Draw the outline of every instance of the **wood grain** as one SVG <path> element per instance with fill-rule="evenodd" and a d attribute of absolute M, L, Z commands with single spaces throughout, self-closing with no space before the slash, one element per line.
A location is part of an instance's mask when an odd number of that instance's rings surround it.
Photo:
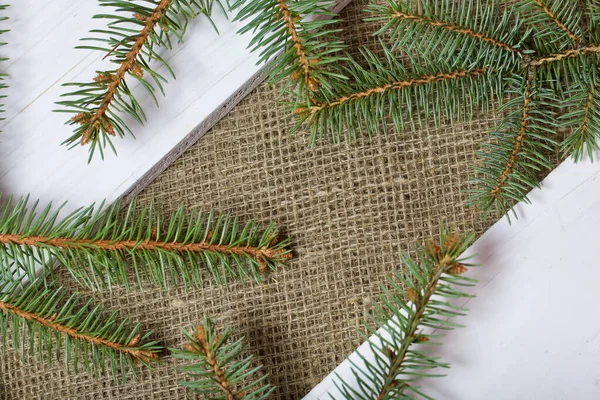
<path fill-rule="evenodd" d="M 145 126 L 129 121 L 137 138 L 115 139 L 118 156 L 108 154 L 104 162 L 97 158 L 87 165 L 87 147 L 78 147 L 69 151 L 59 144 L 71 134 L 71 128 L 64 125 L 67 115 L 50 111 L 59 107 L 54 104 L 66 90 L 60 85 L 65 82 L 90 80 L 98 69 L 104 66 L 101 53 L 74 49 L 80 37 L 87 37 L 90 29 L 102 27 L 105 21 L 92 19 L 93 15 L 105 11 L 96 1 L 74 2 L 67 0 L 58 0 L 41 4 L 35 0 L 21 0 L 10 7 L 7 12 L 10 17 L 7 28 L 12 30 L 2 38 L 10 44 L 1 49 L 10 60 L 4 64 L 9 84 L 6 117 L 0 127 L 0 192 L 17 196 L 29 194 L 43 204 L 70 201 L 64 211 L 68 212 L 80 206 L 106 199 L 110 203 L 119 198 L 130 199 L 137 194 L 265 78 L 261 67 L 256 65 L 257 56 L 246 50 L 251 36 L 237 34 L 240 24 L 231 22 L 222 14 L 214 18 L 221 35 L 215 33 L 208 22 L 199 18 L 191 23 L 184 43 L 162 54 L 176 73 L 177 79 L 166 84 L 166 96 L 159 99 L 159 109 L 139 85 L 130 84 L 149 118 Z M 342 0 L 336 10 L 343 8 L 350 0 Z"/>

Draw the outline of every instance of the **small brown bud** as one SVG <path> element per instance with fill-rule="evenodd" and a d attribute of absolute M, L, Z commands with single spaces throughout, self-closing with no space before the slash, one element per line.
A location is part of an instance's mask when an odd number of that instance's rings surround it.
<path fill-rule="evenodd" d="M 440 248 L 435 242 L 431 241 L 427 241 L 425 245 L 425 248 L 427 252 L 431 255 L 435 256 L 437 260 L 438 259 L 442 257 L 441 256 Z"/>
<path fill-rule="evenodd" d="M 258 269 L 260 273 L 265 273 L 267 270 L 267 264 L 263 258 L 257 255 L 256 260 L 258 263 L 259 264 Z"/>
<path fill-rule="evenodd" d="M 52 322 L 53 321 L 57 318 L 58 314 L 57 313 L 53 313 L 48 319 L 48 321 Z"/>
<path fill-rule="evenodd" d="M 191 343 L 186 343 L 185 345 L 184 343 L 183 349 L 189 352 L 192 352 L 197 353 L 198 351 L 198 347 Z"/>
<path fill-rule="evenodd" d="M 315 91 L 318 89 L 318 85 L 315 79 L 311 77 L 309 77 L 308 82 L 308 87 L 310 91 Z"/>
<path fill-rule="evenodd" d="M 463 264 L 459 263 L 454 263 L 447 271 L 448 273 L 454 275 L 461 275 L 468 271 L 468 267 L 467 269 Z"/>
<path fill-rule="evenodd" d="M 81 125 L 83 125 L 88 116 L 88 114 L 84 113 L 79 113 L 77 114 L 71 118 L 72 121 Z"/>
<path fill-rule="evenodd" d="M 87 127 L 82 134 L 81 142 L 80 140 L 81 145 L 85 145 L 89 143 L 92 139 L 91 137 L 93 129 L 92 126 Z"/>
<path fill-rule="evenodd" d="M 194 338 L 199 342 L 203 342 L 205 339 L 205 337 L 206 335 L 202 325 L 198 324 L 196 328 L 196 330 L 194 334 Z"/>
<path fill-rule="evenodd" d="M 416 298 L 416 294 L 414 290 L 415 289 L 409 288 L 406 291 L 406 295 L 409 301 L 415 302 Z"/>
<path fill-rule="evenodd" d="M 100 83 L 106 83 L 112 80 L 113 78 L 111 74 L 105 73 L 99 73 L 94 79 L 95 82 Z"/>
<path fill-rule="evenodd" d="M 147 19 L 148 18 L 138 13 L 134 13 L 133 16 L 135 19 L 140 21 L 145 22 Z"/>
<path fill-rule="evenodd" d="M 132 338 L 128 343 L 127 346 L 129 347 L 133 347 L 137 345 L 140 342 L 141 338 L 141 334 L 138 334 Z"/>
<path fill-rule="evenodd" d="M 110 123 L 110 122 L 106 120 L 102 123 L 102 127 L 105 132 L 112 136 L 115 136 L 115 132 L 113 127 Z"/>
<path fill-rule="evenodd" d="M 295 71 L 293 71 L 291 75 L 291 80 L 295 82 L 298 78 L 298 73 Z"/>
<path fill-rule="evenodd" d="M 132 67 L 131 71 L 134 75 L 140 78 L 142 78 L 144 74 L 144 72 L 142 68 L 137 63 Z"/>
<path fill-rule="evenodd" d="M 391 384 L 392 387 L 397 388 L 407 387 L 408 385 L 406 382 L 399 379 L 396 379 L 392 381 Z"/>
<path fill-rule="evenodd" d="M 304 107 L 299 107 L 294 110 L 294 113 L 299 115 L 301 114 L 305 114 L 308 110 L 308 108 Z"/>
<path fill-rule="evenodd" d="M 269 245 L 269 246 L 273 246 L 276 245 L 279 240 L 279 233 L 280 232 L 276 231 L 272 239 L 270 240 Z"/>
<path fill-rule="evenodd" d="M 395 362 L 397 359 L 397 354 L 394 350 L 394 349 L 388 347 L 386 350 L 388 358 L 390 359 L 391 363 L 395 363 Z"/>
<path fill-rule="evenodd" d="M 429 338 L 423 335 L 418 335 L 414 337 L 414 342 L 419 343 L 429 342 L 430 340 Z"/>
<path fill-rule="evenodd" d="M 444 247 L 447 252 L 452 250 L 458 243 L 460 236 L 458 233 L 452 233 L 446 237 L 446 239 L 444 243 Z"/>

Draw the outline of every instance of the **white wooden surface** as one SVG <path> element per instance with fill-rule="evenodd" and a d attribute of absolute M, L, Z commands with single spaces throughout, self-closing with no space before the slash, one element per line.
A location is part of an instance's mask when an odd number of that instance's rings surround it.
<path fill-rule="evenodd" d="M 11 19 L 7 23 L 10 32 L 2 37 L 10 44 L 0 49 L 2 55 L 11 58 L 1 66 L 9 75 L 6 120 L 1 123 L 0 144 L 0 191 L 18 196 L 31 193 L 32 197 L 42 199 L 40 203 L 70 201 L 70 208 L 105 199 L 112 201 L 122 195 L 185 138 L 195 128 L 259 71 L 255 56 L 250 54 L 246 48 L 249 37 L 242 37 L 236 34 L 240 26 L 227 21 L 223 14 L 216 11 L 215 20 L 221 34 L 217 35 L 206 20 L 200 19 L 191 22 L 186 42 L 164 53 L 178 78 L 166 85 L 166 97 L 160 98 L 160 109 L 156 108 L 149 96 L 139 87 L 135 90 L 148 117 L 148 123 L 143 127 L 133 123 L 132 128 L 138 138 L 115 139 L 118 157 L 108 153 L 104 163 L 99 158 L 86 165 L 87 148 L 79 147 L 69 151 L 59 144 L 71 134 L 71 128 L 63 125 L 68 114 L 53 113 L 54 103 L 65 90 L 60 84 L 71 81 L 87 81 L 94 77 L 94 72 L 101 64 L 102 53 L 73 49 L 92 27 L 101 27 L 104 21 L 91 19 L 94 14 L 107 11 L 94 0 L 77 1 L 57 0 L 46 2 L 35 0 L 20 0 L 13 3 L 7 12 Z"/>
<path fill-rule="evenodd" d="M 29 193 L 42 203 L 70 201 L 65 211 L 105 199 L 111 202 L 120 197 L 128 198 L 136 194 L 190 146 L 264 78 L 255 56 L 246 47 L 252 36 L 236 34 L 242 24 L 230 22 L 218 9 L 213 18 L 220 32 L 216 34 L 207 21 L 201 17 L 191 22 L 185 42 L 161 53 L 178 77 L 165 85 L 166 97 L 159 97 L 160 108 L 156 107 L 148 94 L 136 83 L 130 84 L 149 118 L 144 127 L 134 122 L 129 124 L 137 138 L 114 139 L 118 157 L 108 151 L 103 162 L 99 157 L 87 165 L 87 148 L 81 147 L 68 151 L 61 143 L 71 134 L 73 128 L 64 125 L 68 114 L 52 113 L 60 94 L 67 92 L 60 84 L 73 81 L 88 81 L 95 76 L 94 71 L 108 64 L 100 52 L 73 49 L 82 37 L 90 37 L 88 30 L 104 26 L 105 21 L 92 19 L 93 14 L 109 12 L 107 8 L 99 6 L 97 0 L 55 0 L 47 2 L 36 0 L 18 0 L 5 12 L 10 18 L 5 27 L 11 31 L 1 37 L 9 44 L 0 49 L 0 55 L 11 59 L 0 66 L 0 70 L 9 74 L 5 114 L 6 120 L 0 122 L 0 192 L 18 197 Z M 351 0 L 339 0 L 334 12 L 343 9 Z"/>
<path fill-rule="evenodd" d="M 543 191 L 536 190 L 531 193 L 532 206 L 518 206 L 520 219 L 509 226 L 505 218 L 498 222 L 470 247 L 467 254 L 480 253 L 475 262 L 483 264 L 482 268 L 470 270 L 469 275 L 481 281 L 472 291 L 477 297 L 467 302 L 468 316 L 456 321 L 467 326 L 449 334 L 435 354 L 453 365 L 447 377 L 427 379 L 421 382 L 425 392 L 438 399 L 450 400 L 511 399 L 600 399 L 600 289 L 600 163 L 574 164 L 567 160 L 545 179 Z M 328 392 L 336 393 L 332 374 L 306 396 L 304 400 L 329 399 Z M 352 381 L 349 364 L 346 360 L 334 371 Z M 363 344 L 360 349 L 367 355 L 368 347 Z M 352 358 L 358 362 L 355 353 Z"/>

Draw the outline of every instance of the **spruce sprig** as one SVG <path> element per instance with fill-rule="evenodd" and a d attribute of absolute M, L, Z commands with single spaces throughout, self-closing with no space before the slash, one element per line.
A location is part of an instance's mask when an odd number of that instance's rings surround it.
<path fill-rule="evenodd" d="M 11 282 L 4 280 L 0 282 L 0 334 L 4 351 L 7 347 L 7 330 L 12 329 L 13 349 L 20 351 L 22 360 L 28 354 L 37 355 L 41 363 L 45 359 L 51 366 L 55 353 L 57 360 L 63 359 L 67 372 L 77 374 L 82 363 L 85 371 L 95 376 L 109 374 L 116 380 L 120 378 L 126 381 L 126 373 L 131 370 L 135 375 L 135 362 L 149 367 L 156 361 L 163 348 L 155 341 L 149 340 L 153 332 L 141 333 L 140 324 L 133 324 L 126 318 L 121 318 L 117 312 L 108 314 L 90 300 L 86 301 L 78 294 L 70 294 L 62 287 L 46 286 L 40 281 L 36 281 L 24 283 L 22 278 Z"/>
<path fill-rule="evenodd" d="M 523 16 L 524 23 L 532 29 L 533 47 L 540 53 L 544 54 L 560 52 L 570 48 L 573 49 L 584 43 L 585 39 L 582 29 L 582 11 L 577 1 L 549 0 L 522 0 L 516 3 L 515 9 L 519 14 Z M 587 1 L 584 3 L 592 3 Z"/>
<path fill-rule="evenodd" d="M 464 1 L 458 8 L 455 2 L 447 1 L 413 0 L 401 1 L 388 0 L 384 3 L 372 2 L 366 11 L 372 15 L 366 20 L 383 22 L 383 26 L 377 31 L 378 35 L 387 34 L 395 49 L 400 49 L 409 54 L 438 52 L 437 59 L 448 62 L 469 60 L 477 65 L 492 69 L 501 69 L 512 68 L 532 51 L 523 46 L 529 35 L 520 17 L 506 9 L 499 11 L 496 1 L 478 1 L 470 2 L 467 7 Z"/>
<path fill-rule="evenodd" d="M 63 143 L 71 148 L 80 145 L 89 145 L 89 161 L 98 150 L 102 158 L 107 147 L 117 154 L 111 137 L 123 137 L 127 134 L 134 135 L 122 115 L 126 115 L 141 124 L 145 122 L 146 116 L 140 104 L 131 90 L 128 78 L 144 87 L 158 105 L 156 94 L 157 89 L 164 95 L 163 85 L 168 79 L 158 70 L 162 66 L 173 79 L 175 74 L 161 54 L 161 49 L 171 49 L 175 40 L 182 42 L 189 20 L 203 14 L 212 23 L 211 16 L 215 4 L 223 8 L 221 0 L 99 0 L 100 6 L 111 8 L 115 11 L 95 15 L 94 18 L 109 20 L 106 29 L 95 29 L 90 32 L 96 36 L 82 39 L 93 44 L 80 46 L 76 48 L 100 51 L 116 65 L 115 69 L 97 71 L 96 76 L 92 82 L 74 82 L 63 85 L 74 90 L 63 95 L 66 99 L 56 103 L 65 107 L 59 111 L 75 115 L 66 123 L 75 127 L 74 133 Z"/>
<path fill-rule="evenodd" d="M 246 22 L 240 33 L 250 32 L 254 35 L 250 43 L 251 50 L 259 52 L 260 62 L 274 61 L 268 66 L 270 82 L 274 83 L 286 79 L 286 89 L 296 93 L 305 102 L 312 98 L 326 96 L 330 93 L 333 81 L 346 80 L 336 65 L 347 59 L 341 51 L 346 47 L 342 41 L 334 38 L 339 30 L 333 26 L 336 22 L 331 10 L 335 4 L 335 0 L 236 0 L 231 7 L 238 12 L 234 20 Z"/>
<path fill-rule="evenodd" d="M 353 363 L 353 374 L 357 382 L 356 386 L 339 378 L 335 383 L 344 399 L 370 400 L 412 399 L 416 396 L 430 399 L 415 382 L 420 379 L 441 376 L 434 370 L 438 368 L 449 368 L 450 365 L 429 354 L 432 346 L 439 346 L 444 332 L 461 326 L 450 318 L 466 315 L 466 309 L 451 303 L 451 299 L 467 298 L 472 296 L 463 292 L 461 288 L 473 286 L 477 281 L 461 275 L 467 271 L 466 259 L 459 258 L 473 239 L 473 235 L 463 235 L 442 230 L 439 245 L 431 241 L 416 249 L 416 256 L 412 259 L 407 253 L 401 256 L 403 267 L 401 271 L 395 271 L 387 280 L 388 285 L 381 288 L 383 293 L 370 316 L 367 325 L 368 333 L 375 336 L 368 338 L 374 361 L 359 353 L 362 361 Z"/>
<path fill-rule="evenodd" d="M 538 173 L 551 167 L 548 155 L 558 144 L 553 138 L 559 125 L 555 115 L 552 102 L 555 98 L 554 92 L 535 83 L 533 77 L 523 76 L 514 76 L 506 92 L 512 97 L 498 111 L 507 111 L 499 125 L 488 132 L 491 137 L 490 141 L 484 143 L 479 154 L 481 161 L 474 169 L 479 173 L 475 180 L 478 189 L 473 190 L 468 204 L 479 206 L 483 210 L 493 210 L 498 215 L 503 215 L 510 210 L 514 202 L 524 201 L 528 202 L 527 194 L 532 187 L 540 187 Z M 509 82 L 507 77 L 505 83 Z"/>
<path fill-rule="evenodd" d="M 233 339 L 233 331 L 228 328 L 219 334 L 212 321 L 207 318 L 198 325 L 193 333 L 182 330 L 183 334 L 190 341 L 185 346 L 185 350 L 171 349 L 173 357 L 194 363 L 176 368 L 186 374 L 191 380 L 178 382 L 179 384 L 207 397 L 214 399 L 233 400 L 260 400 L 268 398 L 275 388 L 266 382 L 268 375 L 259 373 L 263 366 L 253 366 L 253 356 L 244 356 L 245 351 L 244 338 Z"/>
<path fill-rule="evenodd" d="M 570 135 L 562 142 L 561 147 L 563 154 L 567 155 L 571 154 L 574 161 L 577 162 L 581 161 L 587 156 L 593 162 L 593 152 L 600 149 L 600 84 L 597 68 L 589 68 L 583 72 L 588 76 L 587 82 L 581 81 L 573 83 L 570 88 L 566 91 L 563 106 L 569 111 L 561 115 L 559 119 L 560 126 L 571 130 Z"/>
<path fill-rule="evenodd" d="M 595 2 L 564 2 L 557 0 L 521 0 L 515 3 L 477 0 L 386 0 L 382 2 L 374 0 L 369 7 L 369 20 L 381 22 L 382 26 L 377 33 L 383 46 L 377 53 L 362 49 L 358 60 L 347 56 L 342 65 L 337 65 L 331 70 L 348 79 L 330 79 L 328 96 L 312 96 L 296 103 L 295 108 L 299 127 L 304 125 L 310 128 L 309 144 L 314 145 L 319 138 L 339 142 L 345 134 L 353 142 L 361 134 L 387 133 L 389 121 L 397 132 L 430 124 L 439 126 L 443 123 L 473 117 L 476 107 L 486 112 L 490 104 L 499 103 L 501 112 L 511 109 L 500 125 L 489 132 L 489 142 L 483 145 L 474 181 L 477 186 L 469 203 L 479 206 L 486 212 L 506 213 L 515 202 L 527 201 L 527 192 L 539 185 L 539 172 L 550 167 L 547 154 L 556 144 L 552 136 L 557 128 L 567 127 L 573 131 L 560 146 L 577 161 L 597 148 L 596 84 L 600 46 L 600 6 Z M 507 105 L 501 105 L 509 96 L 517 96 Z M 532 96 L 528 102 L 520 100 L 527 92 Z M 557 109 L 564 115 L 556 116 Z"/>
<path fill-rule="evenodd" d="M 391 121 L 398 132 L 427 124 L 431 118 L 439 124 L 446 119 L 452 120 L 468 120 L 476 109 L 488 111 L 490 102 L 496 98 L 501 90 L 501 77 L 488 69 L 469 65 L 453 65 L 443 62 L 437 62 L 421 57 L 407 68 L 391 49 L 382 47 L 383 57 L 378 57 L 369 50 L 362 49 L 363 62 L 351 60 L 345 69 L 347 75 L 353 77 L 352 85 L 336 85 L 331 99 L 320 102 L 312 102 L 305 106 L 299 105 L 295 111 L 299 118 L 299 124 L 306 123 L 311 125 L 310 145 L 314 145 L 318 140 L 330 136 L 334 142 L 339 142 L 345 133 L 350 141 L 355 141 L 361 133 L 371 136 L 380 132 L 387 134 L 387 122 Z M 477 91 L 478 96 L 472 98 L 470 103 L 461 102 L 461 94 Z"/>
<path fill-rule="evenodd" d="M 166 289 L 172 284 L 202 285 L 203 270 L 208 271 L 218 285 L 227 285 L 231 278 L 244 280 L 250 278 L 260 283 L 262 272 L 275 269 L 278 264 L 290 258 L 289 240 L 279 241 L 276 224 L 270 224 L 263 230 L 253 221 L 240 225 L 235 217 L 201 211 L 186 213 L 180 207 L 166 219 L 155 206 L 139 207 L 134 203 L 130 204 L 121 219 L 119 204 L 92 206 L 78 209 L 59 220 L 59 214 L 64 205 L 54 209 L 51 204 L 38 213 L 36 201 L 30 208 L 26 197 L 14 203 L 10 201 L 0 208 L 0 258 L 5 269 L 4 274 L 8 278 L 13 272 L 10 267 L 23 270 L 32 278 L 41 264 L 51 275 L 54 258 L 69 271 L 72 277 L 82 285 L 99 290 L 122 284 L 130 288 L 128 272 L 132 272 L 140 289 L 145 281 Z"/>

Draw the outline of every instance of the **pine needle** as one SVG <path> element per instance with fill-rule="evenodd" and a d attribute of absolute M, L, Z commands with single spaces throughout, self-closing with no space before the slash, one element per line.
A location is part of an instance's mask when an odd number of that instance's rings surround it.
<path fill-rule="evenodd" d="M 473 239 L 473 235 L 462 235 L 442 230 L 439 244 L 430 241 L 416 249 L 416 257 L 412 258 L 405 254 L 401 256 L 403 267 L 401 271 L 396 271 L 389 277 L 380 299 L 369 318 L 367 329 L 374 337 L 367 339 L 375 360 L 371 361 L 364 355 L 359 353 L 360 362 L 353 362 L 353 375 L 357 382 L 352 384 L 339 377 L 335 384 L 344 399 L 369 400 L 411 399 L 417 397 L 429 398 L 416 383 L 419 379 L 441 376 L 435 369 L 448 368 L 448 364 L 428 354 L 432 347 L 440 345 L 445 332 L 460 326 L 450 319 L 465 315 L 467 310 L 449 300 L 473 297 L 461 291 L 461 287 L 473 286 L 476 281 L 463 275 L 471 265 L 459 258 Z"/>
<path fill-rule="evenodd" d="M 336 21 L 331 10 L 336 2 L 331 0 L 237 0 L 231 7 L 238 12 L 235 20 L 246 23 L 239 33 L 252 33 L 253 37 L 250 43 L 251 50 L 259 53 L 259 63 L 273 62 L 269 66 L 269 82 L 274 83 L 284 80 L 286 81 L 285 91 L 293 92 L 299 97 L 297 101 L 306 103 L 311 98 L 327 97 L 330 93 L 334 81 L 345 80 L 337 65 L 347 60 L 341 51 L 346 47 L 342 41 L 334 39 L 339 30 L 333 27 Z"/>
<path fill-rule="evenodd" d="M 204 268 L 219 285 L 227 285 L 231 278 L 244 280 L 251 278 L 260 283 L 261 273 L 276 269 L 277 265 L 290 258 L 289 240 L 279 241 L 277 226 L 270 224 L 263 231 L 252 221 L 240 226 L 234 217 L 199 211 L 187 214 L 180 208 L 165 219 L 154 205 L 138 208 L 135 203 L 129 205 L 124 217 L 120 218 L 120 204 L 93 206 L 77 209 L 59 221 L 58 216 L 63 206 L 53 209 L 51 204 L 38 213 L 36 201 L 30 208 L 26 197 L 14 203 L 10 201 L 0 208 L 0 256 L 5 270 L 4 274 L 7 278 L 18 268 L 33 278 L 40 265 L 51 275 L 54 258 L 69 271 L 72 277 L 82 285 L 99 290 L 122 284 L 129 288 L 128 273 L 132 273 L 141 290 L 145 281 L 166 289 L 172 284 L 202 285 Z"/>
<path fill-rule="evenodd" d="M 245 350 L 242 338 L 235 340 L 231 329 L 226 329 L 221 333 L 217 332 L 212 321 L 208 318 L 198 325 L 193 333 L 182 331 L 184 335 L 190 342 L 185 345 L 185 350 L 171 349 L 173 356 L 194 363 L 176 369 L 188 376 L 190 380 L 178 382 L 179 384 L 207 397 L 214 399 L 233 400 L 260 400 L 268 398 L 275 388 L 266 382 L 268 375 L 258 373 L 263 366 L 253 366 L 253 356 L 244 356 Z"/>
<path fill-rule="evenodd" d="M 126 381 L 126 372 L 130 370 L 135 374 L 134 366 L 136 362 L 149 367 L 156 361 L 163 348 L 154 341 L 147 341 L 152 333 L 141 333 L 139 324 L 133 325 L 126 319 L 119 318 L 118 313 L 106 314 L 99 305 L 94 305 L 92 301 L 85 301 L 77 294 L 69 295 L 65 289 L 52 286 L 45 286 L 39 281 L 29 282 L 24 286 L 21 278 L 12 282 L 0 281 L 0 330 L 2 338 L 3 350 L 7 347 L 6 339 L 8 328 L 12 329 L 14 341 L 13 348 L 19 350 L 23 360 L 27 353 L 32 355 L 37 354 L 40 361 L 46 360 L 51 366 L 55 353 L 58 360 L 63 358 L 68 373 L 77 373 L 82 363 L 85 370 L 95 376 L 109 374 L 116 380 L 120 377 Z"/>
<path fill-rule="evenodd" d="M 95 44 L 78 46 L 78 48 L 103 52 L 117 68 L 99 71 L 92 82 L 80 82 L 68 83 L 63 86 L 75 89 L 63 95 L 66 99 L 56 103 L 66 108 L 57 111 L 74 114 L 67 124 L 75 126 L 74 134 L 62 143 L 72 148 L 78 145 L 89 145 L 89 162 L 97 151 L 103 159 L 107 147 L 117 154 L 111 138 L 133 134 L 123 118 L 124 113 L 142 125 L 147 117 L 130 88 L 129 79 L 139 83 L 153 98 L 158 106 L 156 94 L 157 89 L 164 94 L 163 84 L 168 80 L 157 70 L 162 66 L 174 78 L 174 73 L 160 53 L 161 48 L 172 49 L 174 39 L 182 42 L 189 20 L 203 14 L 213 24 L 211 18 L 213 7 L 216 4 L 223 8 L 219 0 L 99 0 L 101 6 L 114 9 L 113 13 L 95 15 L 94 18 L 105 19 L 109 21 L 106 29 L 91 30 L 95 37 L 81 39 Z"/>

